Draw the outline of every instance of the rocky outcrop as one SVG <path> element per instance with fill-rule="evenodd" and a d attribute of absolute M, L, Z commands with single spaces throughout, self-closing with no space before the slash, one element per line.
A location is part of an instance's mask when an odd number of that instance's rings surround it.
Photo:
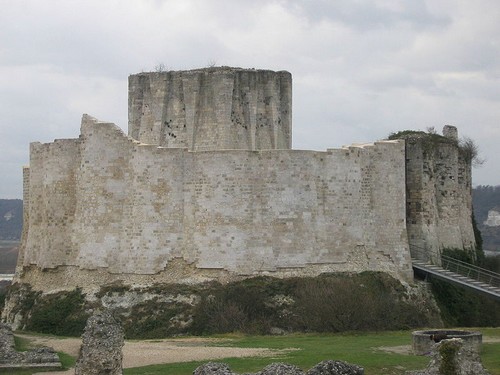
<path fill-rule="evenodd" d="M 260 371 L 252 375 L 364 375 L 364 369 L 361 367 L 341 361 L 335 360 L 326 360 L 319 363 L 306 372 L 294 365 L 283 363 L 273 363 L 267 366 L 261 371 Z M 221 363 L 210 362 L 196 368 L 192 375 L 237 375 L 229 367 L 227 364 Z M 253 374 L 245 374 L 249 375 Z"/>
<path fill-rule="evenodd" d="M 458 338 L 451 338 L 453 339 L 444 340 L 434 345 L 432 349 L 432 358 L 428 366 L 425 370 L 407 372 L 406 375 L 490 375 L 483 367 L 478 352 L 468 347 L 464 346 L 463 340 Z"/>
<path fill-rule="evenodd" d="M 100 374 L 115 375 L 122 375 L 122 348 L 124 344 L 124 336 L 122 328 L 109 312 L 98 312 L 88 319 L 82 338 L 82 345 L 79 357 L 76 364 L 75 375 L 96 375 Z"/>

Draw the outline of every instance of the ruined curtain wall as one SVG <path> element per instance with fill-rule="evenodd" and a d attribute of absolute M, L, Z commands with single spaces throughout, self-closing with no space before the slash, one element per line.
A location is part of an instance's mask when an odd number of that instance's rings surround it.
<path fill-rule="evenodd" d="M 465 160 L 456 142 L 430 142 L 428 139 L 407 139 L 407 186 L 408 208 L 408 232 L 410 244 L 422 249 L 436 251 L 446 248 L 472 249 L 475 245 L 475 240 L 472 225 L 471 166 L 469 161 Z"/>
<path fill-rule="evenodd" d="M 199 270 L 217 270 L 226 274 L 244 276 L 258 274 L 282 276 L 317 274 L 321 272 L 383 270 L 401 278 L 411 278 L 411 270 L 405 222 L 404 142 L 392 141 L 322 152 L 285 150 L 249 151 L 239 150 L 191 152 L 185 149 L 160 148 L 139 143 L 126 136 L 115 125 L 98 122 L 86 115 L 83 120 L 81 137 L 65 147 L 55 147 L 59 143 L 35 146 L 45 151 L 32 153 L 29 229 L 23 265 L 44 268 L 76 266 L 78 270 L 99 270 L 117 274 L 160 274 L 180 260 Z M 50 220 L 52 210 L 57 210 L 56 220 Z M 63 168 L 62 158 L 69 164 Z"/>
<path fill-rule="evenodd" d="M 24 168 L 24 190 L 23 194 L 24 204 L 24 216 L 23 233 L 19 256 L 18 265 L 33 263 L 42 268 L 51 267 L 55 264 L 62 264 L 74 261 L 76 254 L 77 244 L 73 244 L 72 237 L 75 214 L 77 175 L 80 165 L 80 141 L 73 139 L 65 139 L 46 144 L 32 143 L 30 149 L 30 168 Z"/>

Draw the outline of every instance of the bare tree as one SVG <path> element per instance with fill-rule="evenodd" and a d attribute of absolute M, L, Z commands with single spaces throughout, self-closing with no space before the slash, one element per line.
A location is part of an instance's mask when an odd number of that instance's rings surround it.
<path fill-rule="evenodd" d="M 434 126 L 431 126 L 426 128 L 427 132 L 427 133 L 432 134 L 437 134 L 437 132 Z"/>
<path fill-rule="evenodd" d="M 479 149 L 476 143 L 471 138 L 467 137 L 462 137 L 459 142 L 459 146 L 463 155 L 466 160 L 470 162 L 473 167 L 478 167 L 484 164 L 485 160 L 479 156 Z"/>
<path fill-rule="evenodd" d="M 156 65 L 154 69 L 155 71 L 155 72 L 159 73 L 164 72 L 168 70 L 165 64 L 164 63 L 160 63 Z"/>

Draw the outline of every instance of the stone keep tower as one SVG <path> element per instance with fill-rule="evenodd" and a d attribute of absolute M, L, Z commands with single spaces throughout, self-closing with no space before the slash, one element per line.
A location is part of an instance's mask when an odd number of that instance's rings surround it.
<path fill-rule="evenodd" d="M 224 67 L 185 71 L 154 72 L 137 74 L 129 77 L 129 136 L 143 143 L 172 148 L 187 148 L 191 151 L 222 150 L 235 149 L 246 150 L 291 149 L 292 95 L 292 78 L 289 72 Z"/>

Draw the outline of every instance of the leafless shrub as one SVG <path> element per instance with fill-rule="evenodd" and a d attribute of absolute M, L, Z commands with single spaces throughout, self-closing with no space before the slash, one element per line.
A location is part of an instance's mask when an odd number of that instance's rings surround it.
<path fill-rule="evenodd" d="M 427 127 L 426 129 L 428 134 L 438 134 L 434 126 L 430 126 L 432 127 Z"/>
<path fill-rule="evenodd" d="M 459 142 L 460 152 L 461 150 L 462 155 L 466 161 L 470 162 L 473 167 L 478 167 L 484 164 L 485 160 L 479 156 L 479 149 L 476 143 L 471 138 L 467 137 L 463 137 Z"/>
<path fill-rule="evenodd" d="M 247 321 L 247 316 L 240 306 L 233 302 L 229 301 L 223 301 L 216 299 L 211 304 L 211 315 L 207 323 L 207 327 L 208 331 L 222 333 L 242 331 Z"/>
<path fill-rule="evenodd" d="M 167 66 L 163 63 L 158 63 L 155 67 L 155 69 L 154 67 L 155 72 L 159 73 L 164 72 L 168 70 Z"/>
<path fill-rule="evenodd" d="M 415 305 L 406 301 L 405 290 L 397 280 L 383 274 L 367 272 L 355 275 L 329 275 L 313 278 L 300 278 L 285 280 L 276 280 L 269 278 L 256 278 L 221 286 L 207 295 L 197 307 L 193 315 L 194 320 L 192 330 L 193 334 L 209 334 L 239 331 L 244 333 L 259 334 L 270 333 L 274 327 L 289 332 L 299 331 L 306 332 L 336 332 L 366 330 L 405 329 L 409 327 L 423 326 L 428 322 L 427 313 L 418 309 Z M 286 296 L 287 304 L 276 303 L 276 296 Z"/>
<path fill-rule="evenodd" d="M 301 315 L 309 329 L 320 332 L 336 332 L 371 329 L 377 328 L 382 329 L 393 325 L 391 312 L 394 311 L 395 301 L 389 295 L 377 294 L 370 288 L 364 287 L 354 280 L 347 278 L 326 280 L 312 279 L 302 284 L 299 288 L 297 295 L 297 304 L 304 309 Z"/>

